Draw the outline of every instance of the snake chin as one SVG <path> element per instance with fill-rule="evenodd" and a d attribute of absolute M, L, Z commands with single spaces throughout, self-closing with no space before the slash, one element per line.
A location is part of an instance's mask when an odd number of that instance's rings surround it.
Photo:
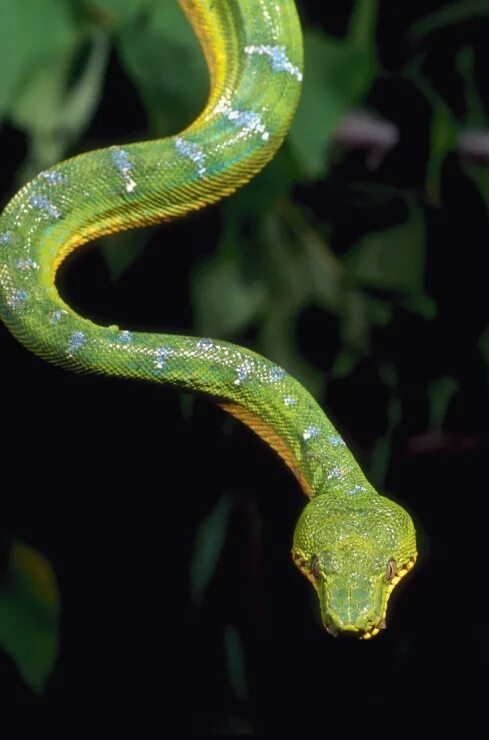
<path fill-rule="evenodd" d="M 366 640 L 370 639 L 386 629 L 386 620 L 383 618 L 368 629 L 364 630 L 353 625 L 346 625 L 342 628 L 338 628 L 333 625 L 328 624 L 325 626 L 326 632 L 334 637 L 343 637 L 350 638 L 350 637 L 362 640 Z"/>
<path fill-rule="evenodd" d="M 376 636 L 386 629 L 386 615 L 388 603 L 391 594 L 395 587 L 402 579 L 414 567 L 417 557 L 415 554 L 405 565 L 401 567 L 388 585 L 386 589 L 382 618 L 376 620 L 370 625 L 363 627 L 353 624 L 343 624 L 339 625 L 332 620 L 327 613 L 323 615 L 325 629 L 327 633 L 335 637 L 351 637 L 362 640 L 369 640 Z"/>

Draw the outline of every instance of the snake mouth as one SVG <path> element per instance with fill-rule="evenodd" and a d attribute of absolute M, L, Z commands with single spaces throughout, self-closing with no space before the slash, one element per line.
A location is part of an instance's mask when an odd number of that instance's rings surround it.
<path fill-rule="evenodd" d="M 386 594 L 381 618 L 366 630 L 363 630 L 353 625 L 348 625 L 342 626 L 340 630 L 336 626 L 330 625 L 325 626 L 327 632 L 335 637 L 341 636 L 352 637 L 362 640 L 368 640 L 373 638 L 386 629 L 386 616 L 389 599 L 396 585 L 411 571 L 415 564 L 417 559 L 417 554 L 415 554 L 398 570 L 396 574 L 390 581 L 386 589 Z M 319 591 L 318 586 L 315 579 L 307 566 L 307 562 L 305 556 L 298 550 L 292 552 L 294 562 L 299 569 L 310 581 L 313 585 L 316 591 Z"/>
<path fill-rule="evenodd" d="M 386 595 L 382 617 L 376 624 L 365 631 L 359 631 L 358 637 L 362 640 L 368 640 L 377 635 L 386 628 L 386 619 L 387 607 L 391 593 L 396 585 L 411 571 L 415 564 L 417 559 L 417 553 L 403 566 L 398 570 L 396 574 L 391 580 L 386 590 Z"/>
<path fill-rule="evenodd" d="M 347 625 L 337 628 L 331 625 L 326 625 L 325 630 L 331 635 L 335 637 L 344 637 L 348 638 L 351 637 L 364 640 L 376 636 L 382 630 L 386 629 L 386 621 L 384 617 L 367 630 L 363 630 L 360 628 L 353 625 Z"/>

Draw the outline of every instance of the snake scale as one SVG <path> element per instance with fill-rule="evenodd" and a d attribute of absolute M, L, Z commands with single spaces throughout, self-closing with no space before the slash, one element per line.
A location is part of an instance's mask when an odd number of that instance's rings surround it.
<path fill-rule="evenodd" d="M 40 357 L 75 371 L 140 379 L 206 395 L 257 433 L 283 458 L 310 499 L 296 525 L 292 550 L 294 562 L 311 581 L 319 594 L 322 622 L 330 634 L 350 634 L 367 640 L 385 628 L 387 602 L 394 587 L 416 562 L 415 530 L 410 516 L 398 504 L 378 494 L 365 477 L 338 432 L 309 393 L 281 367 L 250 350 L 216 339 L 128 331 L 115 326 L 99 326 L 79 315 L 60 298 L 54 281 L 60 264 L 79 246 L 102 235 L 177 218 L 224 198 L 251 179 L 272 158 L 285 137 L 299 99 L 302 78 L 303 52 L 301 31 L 294 0 L 178 0 L 201 43 L 210 74 L 210 93 L 207 105 L 197 120 L 179 135 L 153 141 L 110 147 L 76 156 L 42 172 L 15 195 L 0 217 L 0 316 L 15 337 Z"/>

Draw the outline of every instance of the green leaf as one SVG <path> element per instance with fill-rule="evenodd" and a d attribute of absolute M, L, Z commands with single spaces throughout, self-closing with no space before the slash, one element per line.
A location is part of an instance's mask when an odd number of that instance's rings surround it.
<path fill-rule="evenodd" d="M 380 489 L 384 489 L 392 450 L 392 442 L 395 431 L 400 425 L 402 421 L 402 407 L 401 400 L 394 389 L 390 396 L 388 406 L 388 424 L 387 429 L 382 437 L 378 439 L 374 449 L 370 464 L 369 477 L 374 485 Z M 393 387 L 396 383 L 396 377 L 389 379 L 393 382 L 385 382 L 386 386 Z M 383 375 L 387 369 L 388 375 L 393 370 L 388 366 L 383 368 Z"/>
<path fill-rule="evenodd" d="M 293 377 L 300 381 L 315 398 L 320 398 L 323 394 L 325 383 L 324 373 L 320 371 L 305 360 L 297 345 L 296 336 L 296 325 L 299 311 L 296 307 L 292 312 L 285 304 L 278 304 L 267 311 L 259 328 L 259 339 L 258 350 L 263 354 L 271 358 L 290 373 Z"/>
<path fill-rule="evenodd" d="M 351 250 L 345 260 L 345 266 L 350 276 L 363 286 L 385 290 L 412 293 L 422 293 L 424 278 L 424 245 L 425 239 L 423 219 L 419 207 L 411 206 L 408 219 L 398 226 L 369 234 L 361 239 Z"/>
<path fill-rule="evenodd" d="M 430 430 L 440 431 L 442 429 L 444 420 L 446 416 L 450 402 L 459 386 L 458 381 L 452 377 L 446 376 L 435 381 L 430 384 L 428 389 L 430 413 L 430 419 L 429 426 Z"/>
<path fill-rule="evenodd" d="M 0 119 L 9 109 L 19 92 L 44 65 L 49 65 L 63 57 L 72 46 L 76 37 L 76 27 L 70 11 L 70 4 L 61 0 L 0 0 Z"/>
<path fill-rule="evenodd" d="M 460 126 L 451 111 L 436 92 L 426 87 L 432 107 L 432 114 L 430 134 L 430 144 L 426 174 L 426 189 L 431 202 L 437 206 L 440 202 L 440 194 L 442 166 L 448 153 L 455 150 Z"/>
<path fill-rule="evenodd" d="M 291 158 L 280 152 L 269 165 L 247 186 L 243 188 L 223 205 L 224 219 L 219 247 L 210 258 L 193 273 L 191 284 L 191 293 L 197 331 L 206 335 L 230 337 L 246 330 L 258 317 L 263 310 L 266 296 L 265 276 L 262 269 L 264 252 L 262 228 L 266 217 L 273 212 L 277 204 L 291 189 L 293 182 Z"/>
<path fill-rule="evenodd" d="M 250 695 L 246 678 L 245 657 L 241 638 L 236 628 L 232 625 L 226 625 L 224 635 L 227 672 L 230 683 L 237 697 L 242 701 L 246 701 Z"/>
<path fill-rule="evenodd" d="M 92 34 L 89 40 L 89 50 L 82 68 L 75 82 L 70 84 L 68 78 L 68 71 L 78 48 L 72 47 L 61 56 L 35 70 L 11 109 L 10 114 L 15 124 L 27 132 L 30 142 L 30 158 L 23 172 L 23 178 L 28 179 L 39 171 L 63 158 L 68 147 L 75 142 L 91 120 L 102 93 L 109 48 L 107 35 L 97 29 Z"/>
<path fill-rule="evenodd" d="M 226 540 L 229 518 L 233 502 L 232 496 L 224 495 L 205 519 L 201 522 L 196 535 L 193 553 L 190 564 L 190 594 L 192 602 L 195 606 L 199 606 L 214 574 Z"/>
<path fill-rule="evenodd" d="M 297 342 L 297 325 L 301 312 L 312 304 L 317 304 L 337 307 L 337 265 L 326 244 L 303 217 L 298 208 L 288 199 L 282 202 L 275 212 L 270 213 L 260 234 L 259 245 L 263 253 L 263 269 L 266 298 L 263 313 L 260 317 L 258 351 L 271 358 L 299 380 L 314 396 L 319 397 L 324 389 L 325 376 L 303 357 L 299 350 Z"/>
<path fill-rule="evenodd" d="M 392 305 L 386 301 L 378 299 L 372 296 L 366 296 L 365 298 L 370 320 L 374 324 L 378 326 L 385 327 L 392 321 Z"/>
<path fill-rule="evenodd" d="M 342 349 L 336 357 L 333 365 L 331 369 L 331 377 L 336 379 L 341 378 L 346 378 L 352 373 L 356 366 L 358 361 L 357 355 L 349 349 Z"/>
<path fill-rule="evenodd" d="M 34 691 L 39 692 L 43 690 L 55 664 L 58 652 L 59 594 L 54 574 L 47 560 L 36 550 L 18 541 L 13 541 L 10 546 L 8 564 L 0 585 L 0 646 L 14 661 L 23 679 Z"/>
<path fill-rule="evenodd" d="M 83 0 L 84 5 L 90 10 L 107 18 L 113 24 L 121 25 L 127 23 L 135 21 L 138 15 L 148 6 L 148 2 L 152 2 L 152 0 Z"/>
<path fill-rule="evenodd" d="M 111 279 L 114 283 L 120 278 L 141 255 L 144 251 L 152 232 L 152 229 L 138 229 L 114 234 L 100 241 L 100 249 L 108 268 Z"/>
<path fill-rule="evenodd" d="M 304 39 L 305 48 L 305 74 L 301 100 L 289 134 L 289 140 L 293 151 L 305 175 L 314 178 L 324 174 L 327 166 L 326 156 L 328 144 L 341 119 L 347 111 L 359 104 L 374 77 L 375 71 L 372 54 L 364 48 L 356 30 L 352 37 L 352 41 L 339 41 L 318 32 L 306 31 Z"/>
<path fill-rule="evenodd" d="M 483 358 L 487 365 L 489 365 L 489 325 L 483 332 L 480 337 L 478 343 L 479 349 Z"/>
<path fill-rule="evenodd" d="M 476 82 L 475 59 L 475 53 L 473 47 L 463 47 L 458 52 L 456 60 L 457 67 L 463 80 L 465 95 L 466 111 L 464 123 L 466 127 L 482 128 L 487 126 L 487 117 Z"/>
<path fill-rule="evenodd" d="M 431 320 L 436 317 L 438 310 L 436 302 L 429 296 L 423 293 L 416 294 L 416 293 L 404 295 L 401 301 L 401 304 L 410 311 L 419 315 L 427 320 Z"/>
<path fill-rule="evenodd" d="M 98 29 L 93 29 L 89 41 L 89 52 L 86 57 L 85 63 L 75 83 L 68 88 L 64 97 L 63 109 L 59 117 L 59 126 L 72 141 L 79 137 L 84 128 L 89 124 L 102 95 L 105 76 L 109 53 L 109 41 L 107 35 Z"/>
<path fill-rule="evenodd" d="M 486 207 L 487 213 L 489 217 L 489 170 L 487 167 L 462 161 L 462 167 L 464 172 L 473 182 L 476 186 Z"/>
<path fill-rule="evenodd" d="M 371 69 L 366 72 L 369 76 L 375 73 L 377 66 L 376 43 L 376 33 L 378 10 L 378 0 L 356 0 L 349 23 L 347 39 L 351 47 L 362 53 L 366 60 L 370 60 Z"/>
<path fill-rule="evenodd" d="M 368 351 L 369 339 L 369 326 L 367 305 L 365 296 L 359 290 L 350 290 L 344 293 L 344 304 L 342 308 L 341 325 L 342 343 L 348 347 L 354 348 L 361 353 Z"/>
<path fill-rule="evenodd" d="M 142 22 L 125 26 L 118 39 L 118 49 L 122 63 L 138 90 L 149 113 L 155 131 L 160 135 L 171 133 L 181 129 L 197 117 L 206 102 L 209 86 L 207 69 L 199 43 L 177 2 L 156 2 Z"/>
<path fill-rule="evenodd" d="M 437 30 L 461 23 L 462 22 L 489 15 L 489 6 L 486 0 L 463 0 L 460 2 L 455 2 L 447 5 L 436 12 L 431 13 L 426 17 L 416 22 L 409 31 L 409 35 L 415 40 L 419 40 Z"/>
<path fill-rule="evenodd" d="M 260 312 L 264 301 L 264 290 L 262 285 L 251 279 L 247 280 L 244 276 L 238 260 L 232 258 L 222 257 L 218 255 L 216 259 L 197 270 L 192 277 L 192 298 L 196 319 L 197 332 L 206 335 L 228 337 L 247 328 Z"/>
<path fill-rule="evenodd" d="M 282 149 L 273 159 L 251 182 L 241 189 L 224 203 L 224 232 L 236 233 L 250 225 L 251 220 L 258 226 L 293 189 L 297 173 L 290 156 L 286 149 Z"/>
<path fill-rule="evenodd" d="M 288 285 L 284 285 L 288 294 L 292 293 L 289 286 L 293 285 L 296 301 L 302 305 L 313 297 L 322 306 L 334 312 L 339 311 L 343 303 L 345 285 L 343 266 L 319 231 L 292 201 L 288 200 L 281 205 L 279 213 L 280 220 L 276 220 L 274 233 L 269 234 L 270 248 L 277 252 L 277 262 L 274 273 L 281 261 L 288 266 Z M 287 252 L 280 246 L 284 244 L 290 244 Z"/>

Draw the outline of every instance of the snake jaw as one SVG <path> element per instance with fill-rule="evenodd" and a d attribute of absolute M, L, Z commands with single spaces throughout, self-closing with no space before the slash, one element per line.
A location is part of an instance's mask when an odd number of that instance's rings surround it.
<path fill-rule="evenodd" d="M 415 564 L 417 559 L 417 554 L 415 554 L 399 569 L 386 588 L 382 617 L 373 625 L 366 630 L 363 630 L 352 625 L 347 625 L 343 628 L 337 628 L 329 624 L 325 624 L 325 628 L 328 633 L 335 637 L 342 635 L 354 636 L 361 640 L 369 640 L 376 636 L 386 629 L 386 616 L 389 599 L 396 585 L 411 571 Z M 294 562 L 299 569 L 313 585 L 317 593 L 319 593 L 319 588 L 316 580 L 309 568 L 307 556 L 299 549 L 293 547 L 292 554 Z"/>
<path fill-rule="evenodd" d="M 292 548 L 292 557 L 295 564 L 301 572 L 312 584 L 317 592 L 319 593 L 318 586 L 316 580 L 307 566 L 307 558 L 305 554 L 297 548 Z"/>
<path fill-rule="evenodd" d="M 386 616 L 389 599 L 396 585 L 411 571 L 415 564 L 417 559 L 417 554 L 415 554 L 397 573 L 391 580 L 386 590 L 386 595 L 382 618 L 377 624 L 362 634 L 359 639 L 364 640 L 368 640 L 377 635 L 382 631 L 386 629 Z"/>

